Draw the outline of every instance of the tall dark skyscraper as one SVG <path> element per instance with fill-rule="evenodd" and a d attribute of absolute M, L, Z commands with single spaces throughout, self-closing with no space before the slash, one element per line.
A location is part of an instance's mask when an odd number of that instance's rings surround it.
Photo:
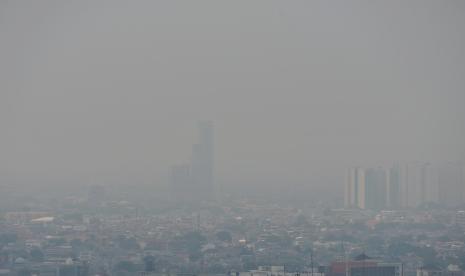
<path fill-rule="evenodd" d="M 215 187 L 213 179 L 214 171 L 214 137 L 213 122 L 209 121 L 201 121 L 198 125 L 198 142 L 192 146 L 192 153 L 190 165 L 178 165 L 172 167 L 171 176 L 171 187 L 173 199 L 184 202 L 191 202 L 213 199 L 215 194 Z"/>
<path fill-rule="evenodd" d="M 198 143 L 193 145 L 192 152 L 191 168 L 192 176 L 192 185 L 196 191 L 195 194 L 199 199 L 209 199 L 213 198 L 214 192 L 213 176 L 214 164 L 214 137 L 213 122 L 209 121 L 203 121 L 198 123 L 199 139 Z"/>

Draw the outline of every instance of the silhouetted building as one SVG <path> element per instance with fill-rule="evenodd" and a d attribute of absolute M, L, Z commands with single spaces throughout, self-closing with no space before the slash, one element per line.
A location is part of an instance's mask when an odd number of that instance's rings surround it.
<path fill-rule="evenodd" d="M 406 165 L 404 172 L 404 178 L 402 195 L 403 197 L 402 203 L 403 207 L 417 207 L 426 203 L 437 203 L 439 190 L 437 168 L 428 163 L 420 162 L 414 162 Z"/>
<path fill-rule="evenodd" d="M 465 202 L 465 166 L 460 163 L 449 162 L 438 166 L 425 162 L 412 162 L 402 167 L 395 165 L 389 169 L 379 168 L 363 168 L 357 167 L 348 169 L 346 177 L 346 181 L 344 195 L 344 204 L 346 208 L 354 208 L 378 210 L 384 209 L 411 208 L 415 208 L 427 204 L 440 204 L 451 207 L 456 207 Z"/>
<path fill-rule="evenodd" d="M 155 258 L 153 256 L 149 255 L 147 256 L 145 256 L 143 260 L 144 262 L 144 271 L 147 272 L 151 272 L 155 271 Z"/>
<path fill-rule="evenodd" d="M 196 191 L 195 195 L 199 199 L 212 199 L 214 194 L 213 174 L 214 164 L 214 142 L 213 123 L 210 121 L 199 122 L 198 128 L 199 134 L 199 143 L 193 145 L 192 150 L 191 170 L 192 184 Z"/>
<path fill-rule="evenodd" d="M 373 209 L 378 210 L 386 207 L 387 199 L 387 180 L 386 171 L 381 168 L 371 168 L 365 169 L 356 167 L 358 168 L 352 168 L 348 170 L 345 191 L 345 207 L 357 207 L 361 209 Z"/>
<path fill-rule="evenodd" d="M 395 209 L 401 207 L 401 170 L 399 166 L 395 165 L 388 170 L 387 176 L 388 178 L 386 182 L 387 182 L 386 193 L 386 206 L 392 209 Z"/>
<path fill-rule="evenodd" d="M 386 196 L 387 194 L 386 189 L 387 185 L 386 180 L 386 171 L 381 168 L 370 168 L 365 171 L 365 208 L 367 209 L 380 210 L 386 207 Z"/>
<path fill-rule="evenodd" d="M 177 200 L 192 202 L 213 199 L 215 193 L 215 189 L 213 180 L 214 164 L 214 140 L 213 123 L 210 121 L 203 121 L 198 123 L 198 142 L 192 146 L 192 153 L 190 166 L 188 165 L 179 165 L 171 167 L 171 187 L 173 198 Z"/>
<path fill-rule="evenodd" d="M 402 276 L 403 267 L 401 263 L 388 263 L 378 260 L 370 258 L 364 254 L 362 254 L 349 261 L 338 261 L 331 263 L 329 267 L 326 275 L 329 276 L 392 276 Z"/>
<path fill-rule="evenodd" d="M 465 202 L 465 175 L 464 168 L 463 164 L 451 162 L 441 165 L 439 169 L 438 181 L 440 189 L 438 191 L 439 199 L 438 199 L 441 204 L 452 207 L 455 207 Z"/>
<path fill-rule="evenodd" d="M 365 190 L 364 192 L 365 184 L 365 180 L 364 169 L 356 167 L 354 168 L 349 168 L 347 171 L 345 191 L 345 208 L 358 207 L 364 210 L 365 206 L 365 196 L 364 198 Z"/>
<path fill-rule="evenodd" d="M 455 219 L 456 225 L 462 228 L 463 229 L 465 229 L 465 212 L 464 210 L 460 210 L 458 211 L 457 211 Z"/>
<path fill-rule="evenodd" d="M 416 276 L 464 276 L 465 274 L 465 273 L 461 271 L 458 269 L 454 271 L 441 269 L 432 265 L 427 265 L 417 269 L 416 274 Z"/>

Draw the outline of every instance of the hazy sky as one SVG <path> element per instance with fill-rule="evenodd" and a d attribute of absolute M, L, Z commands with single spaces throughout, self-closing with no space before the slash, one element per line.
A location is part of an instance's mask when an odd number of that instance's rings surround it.
<path fill-rule="evenodd" d="M 171 165 L 189 161 L 191 146 L 196 140 L 196 121 L 206 119 L 214 120 L 216 133 L 216 173 L 218 181 L 230 185 L 237 183 L 299 183 L 303 185 L 341 185 L 345 166 L 388 164 L 395 161 L 428 160 L 464 160 L 465 153 L 465 1 L 326 1 L 15 1 L 0 1 L 0 158 L 2 182 L 34 182 L 61 181 L 65 184 L 92 181 L 128 183 L 162 183 Z"/>

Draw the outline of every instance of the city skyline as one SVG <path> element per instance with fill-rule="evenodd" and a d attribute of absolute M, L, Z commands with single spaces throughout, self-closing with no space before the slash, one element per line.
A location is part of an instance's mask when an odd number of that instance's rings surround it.
<path fill-rule="evenodd" d="M 465 0 L 309 0 L 286 1 L 272 0 L 196 1 L 99 0 L 0 0 L 0 276 L 465 276 Z"/>
<path fill-rule="evenodd" d="M 93 181 L 119 185 L 166 185 L 169 178 L 167 167 L 184 159 L 194 138 L 195 121 L 206 119 L 214 120 L 216 131 L 216 180 L 227 187 L 290 187 L 322 188 L 338 191 L 346 168 L 354 164 L 365 166 L 415 160 L 459 161 L 465 157 L 465 124 L 463 82 L 465 37 L 459 30 L 465 25 L 461 2 L 413 1 L 387 1 L 367 5 L 346 3 L 341 6 L 327 1 L 303 2 L 287 5 L 274 2 L 190 3 L 185 10 L 170 2 L 160 3 L 142 2 L 128 6 L 120 2 L 109 4 L 81 1 L 73 3 L 65 1 L 58 8 L 53 2 L 35 3 L 7 1 L 0 4 L 3 21 L 0 31 L 4 38 L 0 50 L 1 65 L 0 84 L 0 123 L 4 135 L 0 144 L 0 177 L 5 182 L 27 185 L 86 185 Z"/>
<path fill-rule="evenodd" d="M 430 204 L 436 204 L 448 207 L 456 207 L 465 203 L 465 164 L 458 162 L 449 162 L 436 164 L 428 162 L 421 162 L 417 161 L 404 164 L 397 164 L 387 167 L 352 167 L 347 169 L 346 178 L 343 190 L 344 192 L 344 206 L 347 208 L 355 208 L 377 210 L 415 208 Z"/>

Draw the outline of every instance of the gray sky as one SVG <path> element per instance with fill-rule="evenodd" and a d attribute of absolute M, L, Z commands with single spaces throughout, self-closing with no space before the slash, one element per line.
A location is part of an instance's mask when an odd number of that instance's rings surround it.
<path fill-rule="evenodd" d="M 215 122 L 216 137 L 217 179 L 223 183 L 303 183 L 310 186 L 340 185 L 345 166 L 386 164 L 414 160 L 463 160 L 465 154 L 465 1 L 199 1 L 0 1 L 0 121 L 2 133 L 0 143 L 1 179 L 5 182 L 42 182 L 59 180 L 66 184 L 92 179 L 96 181 L 138 183 L 162 182 L 171 164 L 188 161 L 198 120 L 210 119 Z"/>

